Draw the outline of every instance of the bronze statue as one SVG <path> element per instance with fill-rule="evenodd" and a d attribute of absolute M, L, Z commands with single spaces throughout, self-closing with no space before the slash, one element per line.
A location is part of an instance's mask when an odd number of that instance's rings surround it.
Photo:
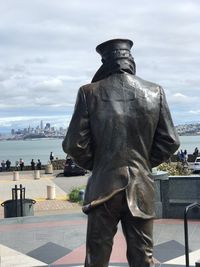
<path fill-rule="evenodd" d="M 63 145 L 64 151 L 70 155 L 78 165 L 93 172 L 87 183 L 83 207 L 83 211 L 88 214 L 88 222 L 85 267 L 107 267 L 108 265 L 113 243 L 113 238 L 117 230 L 117 226 L 120 220 L 127 243 L 127 258 L 130 267 L 145 267 L 154 266 L 152 255 L 153 249 L 152 233 L 154 213 L 154 184 L 153 177 L 151 172 L 152 168 L 167 160 L 179 148 L 179 140 L 173 124 L 163 89 L 159 85 L 143 80 L 135 75 L 136 69 L 135 63 L 130 51 L 133 44 L 129 39 L 112 39 L 97 46 L 96 50 L 102 57 L 102 65 L 94 76 L 91 83 L 83 86 L 79 90 L 74 112 Z"/>

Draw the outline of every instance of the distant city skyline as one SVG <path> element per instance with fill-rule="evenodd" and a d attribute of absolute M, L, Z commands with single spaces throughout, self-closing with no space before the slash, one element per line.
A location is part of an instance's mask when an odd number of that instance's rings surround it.
<path fill-rule="evenodd" d="M 36 127 L 40 124 L 42 120 L 44 124 L 48 121 L 52 126 L 53 127 L 59 128 L 60 127 L 67 128 L 71 118 L 71 115 L 68 116 L 62 116 L 58 118 L 54 116 L 47 118 L 43 120 L 43 119 L 33 117 L 28 120 L 19 118 L 21 119 L 14 121 L 14 120 L 8 125 L 7 123 L 6 127 L 1 127 L 0 125 L 0 134 L 8 134 L 10 133 L 12 129 L 22 129 L 26 128 L 30 125 L 35 128 Z"/>
<path fill-rule="evenodd" d="M 68 125 L 65 123 L 64 127 L 62 124 L 50 123 L 49 121 L 45 121 L 41 120 L 42 121 L 32 121 L 27 125 L 15 125 L 18 127 L 8 128 L 7 127 L 7 131 L 1 131 L 0 129 L 0 134 L 6 133 L 7 134 L 19 134 L 20 132 L 27 133 L 35 131 L 36 132 L 41 133 L 48 129 L 57 129 L 55 130 L 61 129 L 66 131 Z"/>
<path fill-rule="evenodd" d="M 50 121 L 45 121 L 41 120 L 41 121 L 36 120 L 35 122 L 33 121 L 27 125 L 17 125 L 17 127 L 15 128 L 6 128 L 6 131 L 0 129 L 0 135 L 5 135 L 3 134 L 10 135 L 12 132 L 12 130 L 18 131 L 20 130 L 21 131 L 25 130 L 25 131 L 29 128 L 33 130 L 42 129 L 44 129 L 47 124 L 51 124 L 50 125 L 51 128 L 55 128 L 57 130 L 62 129 L 62 131 L 66 133 L 68 126 L 68 124 L 64 123 L 63 124 L 59 124 L 55 122 L 53 123 L 48 122 Z M 200 121 L 194 122 L 192 121 L 184 123 L 176 124 L 175 125 L 179 134 L 181 135 L 183 134 L 184 135 L 188 133 L 191 133 L 191 135 L 195 134 L 200 135 Z M 65 118 L 64 121 L 66 121 Z"/>
<path fill-rule="evenodd" d="M 48 121 L 56 127 L 67 127 L 73 112 L 78 90 L 81 86 L 90 82 L 93 76 L 101 64 L 101 57 L 95 52 L 95 47 L 102 42 L 114 38 L 125 38 L 130 39 L 134 42 L 132 53 L 136 63 L 136 74 L 142 78 L 157 83 L 164 88 L 175 125 L 200 121 L 200 77 L 199 73 L 200 59 L 200 2 L 193 0 L 173 0 L 165 1 L 155 0 L 125 1 L 117 3 L 113 0 L 94 1 L 90 0 L 59 1 L 53 0 L 17 0 L 13 1 L 8 0 L 0 2 L 0 35 L 1 39 L 0 46 L 0 133 L 9 132 L 13 128 L 24 128 L 31 122 L 34 127 L 42 120 Z"/>
<path fill-rule="evenodd" d="M 39 125 L 34 126 L 30 124 L 26 127 L 20 128 L 21 127 L 16 128 L 12 128 L 10 132 L 8 133 L 0 133 L 0 140 L 20 140 L 38 138 L 63 138 L 66 134 L 67 128 L 61 127 L 63 126 L 57 127 L 56 127 L 52 125 L 48 122 L 43 122 L 43 120 L 41 120 Z"/>
<path fill-rule="evenodd" d="M 16 129 L 12 128 L 11 130 L 11 134 L 14 134 L 21 131 L 22 132 L 29 133 L 35 131 L 38 133 L 41 133 L 45 131 L 48 131 L 56 129 L 57 131 L 58 129 L 61 130 L 65 129 L 61 126 L 57 127 L 50 125 L 52 124 L 48 122 L 44 122 L 42 119 L 39 124 L 35 126 L 34 126 L 30 123 L 27 127 L 23 128 L 18 128 Z"/>

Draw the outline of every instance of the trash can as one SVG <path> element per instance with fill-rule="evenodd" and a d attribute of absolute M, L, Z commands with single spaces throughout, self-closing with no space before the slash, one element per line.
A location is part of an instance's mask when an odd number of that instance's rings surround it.
<path fill-rule="evenodd" d="M 79 192 L 79 199 L 83 201 L 84 200 L 85 190 L 83 189 L 82 188 Z"/>
<path fill-rule="evenodd" d="M 52 200 L 56 198 L 56 190 L 55 192 L 56 188 L 53 184 L 53 186 L 49 185 L 47 187 L 47 198 L 48 200 Z"/>
<path fill-rule="evenodd" d="M 1 206 L 4 207 L 4 218 L 16 217 L 27 216 L 33 216 L 34 214 L 33 204 L 37 203 L 36 202 L 35 200 L 31 199 L 23 199 L 21 200 L 19 199 L 15 200 L 11 199 L 2 203 Z"/>
<path fill-rule="evenodd" d="M 47 164 L 45 170 L 45 174 L 52 174 L 53 172 L 53 168 L 52 164 Z"/>

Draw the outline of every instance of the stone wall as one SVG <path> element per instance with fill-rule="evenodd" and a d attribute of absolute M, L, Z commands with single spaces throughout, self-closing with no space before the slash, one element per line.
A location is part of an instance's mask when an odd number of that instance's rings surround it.
<path fill-rule="evenodd" d="M 63 170 L 64 169 L 65 161 L 67 160 L 61 159 L 59 160 L 54 160 L 52 163 L 54 171 L 55 170 Z"/>
<path fill-rule="evenodd" d="M 200 175 L 180 176 L 167 176 L 167 173 L 163 172 L 158 173 L 154 175 L 155 181 L 156 198 L 155 200 L 156 208 L 156 212 L 157 218 L 184 218 L 184 213 L 185 207 L 195 202 L 200 203 Z M 200 218 L 200 209 L 196 208 L 190 211 L 188 215 L 189 218 Z"/>
<path fill-rule="evenodd" d="M 64 168 L 65 160 L 66 159 L 57 159 L 52 162 L 53 168 L 53 169 L 58 170 L 62 170 Z M 188 156 L 188 162 L 194 162 L 196 157 L 194 155 L 190 154 Z M 178 158 L 177 155 L 174 155 L 169 159 L 173 162 L 178 162 Z M 31 170 L 31 166 L 29 165 L 25 165 L 24 168 L 24 170 Z M 12 171 L 16 170 L 15 166 L 11 166 L 10 169 L 10 171 Z M 46 165 L 42 165 L 42 169 L 45 169 Z"/>

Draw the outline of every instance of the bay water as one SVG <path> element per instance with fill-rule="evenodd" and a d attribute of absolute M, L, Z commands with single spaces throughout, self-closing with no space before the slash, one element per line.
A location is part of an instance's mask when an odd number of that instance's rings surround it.
<path fill-rule="evenodd" d="M 30 165 L 31 160 L 34 158 L 35 162 L 39 159 L 41 160 L 42 164 L 46 164 L 49 160 L 50 152 L 53 152 L 54 156 L 54 160 L 56 158 L 60 159 L 64 159 L 67 157 L 66 156 L 62 149 L 62 139 L 43 139 L 21 140 L 10 140 L 0 141 L 0 161 L 9 159 L 11 161 L 11 165 L 14 166 L 17 159 L 19 161 L 20 158 L 24 159 L 25 165 Z"/>
<path fill-rule="evenodd" d="M 26 165 L 30 165 L 31 160 L 34 159 L 36 162 L 39 158 L 41 160 L 42 164 L 46 164 L 49 160 L 50 152 L 53 152 L 55 158 L 61 159 L 65 159 L 66 155 L 62 149 L 62 139 L 33 139 L 31 140 L 15 140 L 11 141 L 11 140 L 0 141 L 0 161 L 9 159 L 12 163 L 12 165 L 15 165 L 15 161 L 21 158 L 23 159 Z M 195 147 L 198 147 L 200 151 L 200 136 L 180 136 L 180 140 L 181 144 L 180 149 L 187 150 L 188 154 L 193 154 Z"/>

